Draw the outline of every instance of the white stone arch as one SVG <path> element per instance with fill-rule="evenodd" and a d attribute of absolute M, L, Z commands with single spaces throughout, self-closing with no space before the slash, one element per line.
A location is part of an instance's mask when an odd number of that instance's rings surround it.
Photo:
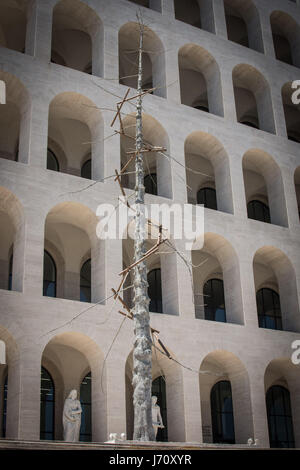
<path fill-rule="evenodd" d="M 300 104 L 293 103 L 292 98 L 293 93 L 297 90 L 292 88 L 292 82 L 288 82 L 283 85 L 281 90 L 285 119 L 287 135 L 288 139 L 293 141 L 300 142 L 300 133 L 299 129 L 300 123 Z"/>
<path fill-rule="evenodd" d="M 22 292 L 23 288 L 24 256 L 24 243 L 25 221 L 24 209 L 18 198 L 10 191 L 6 188 L 0 186 L 0 222 L 1 230 L 0 249 L 1 289 L 8 289 L 10 256 L 13 252 L 12 283 L 12 290 Z"/>
<path fill-rule="evenodd" d="M 229 39 L 237 43 L 263 53 L 264 51 L 260 18 L 256 5 L 252 0 L 243 0 L 243 3 L 239 0 L 224 0 L 225 13 L 228 38 Z"/>
<path fill-rule="evenodd" d="M 0 104 L 0 158 L 5 158 L 11 160 L 16 160 L 24 163 L 28 163 L 28 158 L 30 138 L 31 101 L 31 97 L 28 91 L 20 80 L 10 73 L 0 70 L 0 79 L 5 83 L 6 89 L 6 104 Z"/>
<path fill-rule="evenodd" d="M 285 12 L 278 10 L 276 10 L 271 13 L 270 18 L 271 27 L 273 35 L 273 41 L 276 57 L 281 60 L 289 64 L 299 67 L 300 65 L 300 48 L 299 44 L 300 40 L 300 27 L 296 20 L 292 16 Z"/>
<path fill-rule="evenodd" d="M 199 131 L 194 131 L 185 139 L 185 157 L 187 186 L 188 198 L 190 202 L 196 203 L 197 191 L 201 188 L 209 184 L 216 189 L 217 201 L 218 210 L 233 214 L 233 203 L 231 179 L 229 158 L 225 149 L 219 140 L 214 136 L 205 132 Z"/>
<path fill-rule="evenodd" d="M 178 55 L 181 95 L 181 103 L 193 107 L 201 107 L 206 108 L 211 113 L 224 117 L 223 100 L 219 66 L 212 54 L 202 47 L 198 45 L 190 43 L 180 48 Z"/>
<path fill-rule="evenodd" d="M 243 168 L 246 203 L 247 204 L 254 199 L 260 199 L 270 207 L 271 223 L 288 227 L 287 211 L 282 175 L 280 167 L 272 156 L 263 150 L 254 148 L 249 150 L 244 154 L 242 162 Z"/>
<path fill-rule="evenodd" d="M 204 319 L 204 306 L 205 300 L 202 295 L 204 283 L 209 279 L 214 278 L 222 279 L 224 284 L 224 292 L 226 312 L 226 321 L 229 323 L 244 324 L 244 319 L 241 289 L 239 260 L 236 252 L 230 243 L 222 236 L 215 233 L 208 232 L 204 234 L 204 244 L 202 249 L 198 250 L 196 246 L 192 248 L 193 276 L 194 301 L 195 305 L 199 305 L 199 309 L 194 310 L 198 317 Z"/>
<path fill-rule="evenodd" d="M 184 403 L 183 380 L 181 367 L 174 361 L 169 359 L 157 349 L 152 348 L 152 381 L 161 376 L 165 377 L 166 389 L 167 412 L 168 442 L 185 442 L 185 426 Z M 133 363 L 133 354 L 131 351 L 127 358 L 125 368 L 126 404 L 127 439 L 132 440 L 134 424 L 133 403 L 132 399 L 133 393 L 132 381 Z M 177 358 L 169 348 L 168 350 L 172 357 Z M 161 348 L 156 341 L 156 345 L 160 350 Z"/>
<path fill-rule="evenodd" d="M 299 420 L 300 412 L 300 404 L 299 393 L 300 389 L 299 372 L 299 365 L 293 364 L 290 357 L 285 356 L 281 356 L 270 361 L 265 370 L 264 378 L 265 394 L 267 393 L 270 387 L 278 385 L 284 387 L 290 392 L 290 396 L 292 416 L 293 428 L 295 440 L 295 447 L 298 448 L 300 444 L 300 418 Z"/>
<path fill-rule="evenodd" d="M 245 366 L 242 362 L 236 355 L 229 351 L 220 349 L 209 352 L 201 362 L 199 380 L 201 406 L 203 433 L 203 438 L 204 442 L 212 442 L 212 432 L 211 411 L 210 394 L 213 386 L 219 381 L 226 380 L 230 382 L 232 391 L 233 411 L 234 416 L 235 438 L 236 444 L 245 444 L 250 436 L 253 436 L 252 410 L 249 379 L 248 372 Z M 203 374 L 204 371 L 211 372 Z"/>
<path fill-rule="evenodd" d="M 18 0 L 2 0 L 0 6 L 0 46 L 15 50 L 21 52 L 25 52 L 26 33 L 27 25 L 27 16 L 29 0 L 23 0 L 22 2 Z"/>
<path fill-rule="evenodd" d="M 157 195 L 168 198 L 172 198 L 172 175 L 170 159 L 159 152 L 144 153 L 144 167 L 145 175 L 153 172 L 157 174 Z M 164 127 L 151 115 L 143 113 L 143 134 L 144 146 L 148 145 L 158 147 L 164 147 L 166 150 L 165 154 L 169 155 L 170 144 L 168 135 Z M 123 125 L 126 135 L 121 135 L 120 139 L 121 157 L 121 166 L 124 166 L 130 157 L 126 152 L 135 150 L 135 134 L 136 118 L 135 114 L 130 114 L 123 119 Z M 124 175 L 122 179 L 124 186 L 134 190 L 135 180 L 135 174 Z M 130 173 L 134 171 L 134 161 L 127 167 L 126 172 Z"/>
<path fill-rule="evenodd" d="M 62 256 L 65 271 L 61 275 L 61 281 L 65 285 L 59 289 L 63 293 L 63 297 L 72 300 L 79 300 L 80 296 L 80 272 L 82 260 L 89 252 L 91 254 L 92 284 L 91 298 L 93 303 L 105 298 L 105 265 L 104 242 L 98 239 L 96 235 L 96 228 L 98 220 L 94 212 L 86 206 L 78 202 L 69 202 L 71 201 L 58 204 L 50 210 L 46 218 L 45 225 L 45 246 L 50 242 Z"/>
<path fill-rule="evenodd" d="M 102 22 L 96 11 L 85 3 L 79 0 L 59 0 L 56 4 L 53 9 L 52 40 L 52 61 L 83 72 L 91 73 L 98 76 L 103 76 L 103 59 L 104 35 Z"/>
<path fill-rule="evenodd" d="M 237 117 L 237 122 L 249 122 L 255 127 L 267 132 L 275 134 L 275 127 L 270 87 L 268 82 L 260 71 L 251 65 L 247 64 L 239 64 L 234 67 L 232 74 Z"/>
<path fill-rule="evenodd" d="M 93 102 L 87 97 L 75 92 L 61 92 L 53 98 L 49 106 L 49 121 L 48 128 L 49 146 L 55 142 L 67 161 L 67 168 L 65 172 L 80 176 L 81 166 L 82 160 L 88 152 L 91 152 L 92 166 L 92 179 L 99 179 L 104 177 L 104 158 L 103 137 L 104 129 L 102 115 Z"/>
<path fill-rule="evenodd" d="M 280 300 L 283 330 L 300 332 L 300 315 L 296 279 L 295 271 L 292 263 L 288 256 L 283 251 L 272 245 L 259 248 L 256 252 L 253 258 L 253 268 L 255 288 L 255 292 L 264 287 L 269 287 L 276 291 L 280 296 Z"/>
<path fill-rule="evenodd" d="M 166 97 L 165 49 L 163 43 L 155 32 L 146 26 L 144 30 L 143 63 L 143 88 L 148 89 L 157 87 L 152 94 L 162 97 Z M 122 26 L 119 31 L 119 80 L 121 84 L 134 88 L 137 88 L 137 75 L 138 71 L 137 67 L 138 59 L 139 37 L 139 24 L 134 22 L 129 22 Z"/>
<path fill-rule="evenodd" d="M 55 386 L 58 387 L 55 416 L 61 419 L 64 401 L 71 390 L 76 389 L 79 396 L 83 374 L 90 370 L 92 375 L 92 440 L 98 442 L 107 440 L 107 395 L 106 372 L 103 352 L 97 343 L 91 338 L 85 334 L 75 331 L 69 331 L 54 336 L 46 345 L 43 351 L 41 362 L 49 371 L 56 380 Z M 55 439 L 62 439 L 62 425 L 61 420 L 56 428 L 57 435 Z"/>

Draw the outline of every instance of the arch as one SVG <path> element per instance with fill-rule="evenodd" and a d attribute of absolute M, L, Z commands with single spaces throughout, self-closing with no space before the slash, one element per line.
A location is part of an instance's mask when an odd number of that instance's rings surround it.
<path fill-rule="evenodd" d="M 78 93 L 72 92 L 65 92 L 55 96 L 51 102 L 49 108 L 48 143 L 48 147 L 59 156 L 61 171 L 81 176 L 81 165 L 87 154 L 91 154 L 92 164 L 92 175 L 93 179 L 103 178 L 104 174 L 103 125 L 102 115 L 90 99 Z"/>
<path fill-rule="evenodd" d="M 172 198 L 172 180 L 171 165 L 169 159 L 160 153 L 156 152 L 145 153 L 144 164 L 144 168 L 145 176 L 156 173 L 156 189 L 158 195 L 163 197 Z M 143 135 L 145 144 L 152 146 L 166 148 L 166 154 L 169 154 L 169 138 L 165 129 L 157 120 L 148 114 L 143 114 Z M 132 139 L 135 135 L 135 130 L 136 116 L 132 114 L 123 118 L 123 125 L 126 129 L 126 136 L 121 135 L 120 139 L 121 159 L 121 167 L 125 166 L 129 159 L 127 152 L 132 150 Z M 134 189 L 135 184 L 135 175 L 130 172 L 134 172 L 134 161 L 125 170 L 130 174 L 122 176 L 122 184 L 126 187 Z M 155 188 L 155 182 L 152 182 Z"/>
<path fill-rule="evenodd" d="M 148 284 L 148 294 L 150 299 L 149 310 L 150 312 L 163 313 L 162 294 L 161 272 L 161 268 L 155 268 L 148 272 L 147 280 Z"/>
<path fill-rule="evenodd" d="M 266 152 L 260 149 L 249 149 L 244 155 L 242 160 L 246 201 L 247 206 L 252 200 L 257 200 L 269 207 L 271 220 L 272 224 L 288 227 L 287 211 L 283 184 L 281 170 L 272 156 Z"/>
<path fill-rule="evenodd" d="M 157 402 L 160 407 L 160 411 L 164 428 L 158 428 L 156 440 L 162 442 L 168 442 L 167 412 L 166 388 L 165 378 L 162 375 L 153 380 L 152 385 L 152 396 L 157 396 Z"/>
<path fill-rule="evenodd" d="M 223 237 L 217 234 L 211 233 L 205 233 L 203 249 L 199 250 L 196 247 L 192 249 L 193 275 L 194 301 L 196 318 L 205 319 L 205 314 L 204 305 L 206 300 L 203 296 L 203 288 L 206 282 L 211 279 L 218 279 L 224 282 L 224 288 L 226 311 L 226 318 L 229 323 L 243 324 L 244 322 L 240 283 L 240 271 L 238 257 L 232 245 Z"/>
<path fill-rule="evenodd" d="M 96 302 L 105 297 L 105 258 L 103 255 L 102 249 L 104 242 L 98 239 L 96 233 L 96 228 L 98 220 L 94 212 L 89 208 L 81 203 L 73 202 L 65 202 L 57 205 L 50 210 L 46 218 L 45 225 L 45 247 L 50 246 L 52 255 L 55 251 L 60 255 L 56 256 L 57 272 L 57 296 L 72 300 L 80 300 L 80 273 L 82 266 L 83 260 L 91 259 L 91 301 Z"/>
<path fill-rule="evenodd" d="M 239 358 L 229 351 L 223 350 L 214 350 L 206 355 L 201 362 L 199 380 L 201 403 L 202 425 L 205 431 L 203 438 L 204 442 L 210 443 L 214 441 L 213 437 L 211 399 L 211 392 L 214 386 L 222 381 L 230 382 L 232 393 L 235 439 L 236 444 L 247 442 L 248 438 L 253 435 L 252 409 L 251 406 L 249 377 L 245 366 Z M 200 373 L 206 371 L 206 374 Z"/>
<path fill-rule="evenodd" d="M 55 336 L 48 342 L 44 349 L 42 357 L 42 366 L 46 367 L 53 377 L 55 388 L 55 417 L 59 418 L 55 428 L 55 439 L 62 439 L 63 431 L 61 419 L 63 409 L 64 401 L 71 389 L 76 389 L 79 395 L 82 383 L 90 372 L 92 377 L 91 386 L 91 408 L 92 436 L 90 439 L 97 442 L 104 442 L 107 438 L 107 399 L 106 376 L 103 352 L 93 339 L 82 333 L 73 331 L 63 333 Z M 84 395 L 82 396 L 84 404 L 88 398 Z M 104 368 L 103 374 L 101 382 L 101 375 L 103 366 Z M 81 440 L 85 440 L 83 434 Z M 94 402 L 98 406 L 93 406 Z"/>
<path fill-rule="evenodd" d="M 13 75 L 7 72 L 0 70 L 0 80 L 4 81 L 6 88 L 6 104 L 1 104 L 0 109 L 0 158 L 3 158 L 15 161 L 17 160 L 24 163 L 28 162 L 29 143 L 30 133 L 30 128 L 31 98 L 27 90 L 21 81 Z"/>
<path fill-rule="evenodd" d="M 233 214 L 233 203 L 229 159 L 228 154 L 219 140 L 212 135 L 201 131 L 195 131 L 188 136 L 185 141 L 185 154 L 186 174 L 188 201 L 195 204 L 197 200 L 197 192 L 202 188 L 209 187 L 216 190 L 217 206 L 218 210 Z"/>
<path fill-rule="evenodd" d="M 224 0 L 225 15 L 226 21 L 228 39 L 236 43 L 263 53 L 264 51 L 261 26 L 259 14 L 256 6 L 252 0 L 244 0 L 242 3 L 238 0 Z"/>
<path fill-rule="evenodd" d="M 23 246 L 25 225 L 24 214 L 24 210 L 18 198 L 10 191 L 4 187 L 0 187 L 0 225 L 2 229 L 0 231 L 0 288 L 12 290 L 21 292 L 23 287 L 24 252 Z M 10 260 L 13 254 L 13 262 Z"/>
<path fill-rule="evenodd" d="M 283 11 L 276 10 L 271 13 L 270 18 L 275 54 L 277 59 L 291 65 L 299 67 L 300 65 L 300 49 L 299 45 L 300 37 L 300 27 L 296 20 Z"/>
<path fill-rule="evenodd" d="M 294 268 L 288 256 L 279 249 L 274 246 L 265 246 L 257 250 L 253 259 L 253 269 L 256 293 L 263 288 L 270 288 L 279 294 L 282 319 L 282 324 L 283 330 L 299 332 L 300 327 L 299 312 L 299 307 L 296 280 Z"/>
<path fill-rule="evenodd" d="M 157 88 L 153 92 L 153 94 L 162 97 L 166 97 L 165 49 L 162 42 L 154 31 L 145 26 L 144 36 L 143 69 L 143 89 Z M 122 84 L 132 88 L 137 88 L 137 59 L 139 40 L 139 25 L 133 22 L 129 22 L 122 26 L 119 31 L 119 82 Z"/>
<path fill-rule="evenodd" d="M 157 384 L 162 376 L 165 384 L 165 402 L 157 402 L 161 409 L 161 413 L 165 409 L 161 416 L 167 416 L 167 421 L 162 423 L 166 426 L 167 433 L 167 437 L 170 442 L 185 442 L 185 423 L 184 414 L 183 391 L 183 382 L 182 371 L 179 365 L 162 354 L 157 350 L 152 347 L 152 391 L 157 393 Z M 132 352 L 127 357 L 125 369 L 126 395 L 126 407 L 127 439 L 132 439 L 134 426 L 132 372 L 133 374 L 133 355 Z M 157 439 L 162 438 L 166 439 L 166 435 L 158 432 Z M 172 357 L 176 358 L 172 351 L 168 348 Z"/>
<path fill-rule="evenodd" d="M 280 298 L 277 292 L 272 289 L 263 287 L 259 290 L 256 295 L 257 303 L 258 319 L 259 327 L 278 330 L 282 330 L 282 319 L 280 303 Z"/>
<path fill-rule="evenodd" d="M 292 96 L 294 92 L 292 85 L 292 82 L 287 82 L 289 83 L 284 84 L 281 91 L 282 95 L 282 101 L 284 110 L 285 120 L 287 135 L 288 139 L 295 142 L 300 142 L 300 134 L 299 130 L 300 122 L 300 105 L 293 102 L 292 100 Z"/>
<path fill-rule="evenodd" d="M 213 443 L 221 443 L 234 444 L 235 442 L 234 422 L 232 398 L 232 393 L 230 381 L 224 380 L 216 383 L 211 389 L 210 398 L 212 421 L 212 427 Z"/>
<path fill-rule="evenodd" d="M 223 322 L 226 322 L 226 311 L 224 295 L 224 290 L 223 281 L 220 279 L 210 279 L 205 282 L 203 289 L 203 294 L 205 306 L 204 309 L 205 315 L 205 319 L 208 320 Z"/>
<path fill-rule="evenodd" d="M 292 420 L 292 416 L 290 398 L 290 392 L 284 387 L 277 385 L 278 386 L 273 386 L 267 391 L 266 398 L 269 431 L 270 445 L 271 448 L 294 448 L 295 445 Z"/>
<path fill-rule="evenodd" d="M 26 30 L 27 24 L 28 0 L 20 2 L 17 0 L 2 0 L 0 7 L 0 46 L 15 50 L 19 52 L 25 52 Z"/>
<path fill-rule="evenodd" d="M 222 90 L 221 83 L 219 66 L 213 56 L 205 49 L 195 44 L 187 44 L 180 48 L 178 55 L 181 96 L 181 103 L 195 108 L 203 107 L 207 108 L 211 113 L 224 117 Z"/>
<path fill-rule="evenodd" d="M 55 4 L 53 11 L 52 42 L 51 61 L 83 72 L 89 73 L 91 64 L 93 75 L 103 76 L 103 26 L 101 20 L 95 11 L 85 3 L 79 0 L 61 0 Z"/>
<path fill-rule="evenodd" d="M 275 127 L 272 102 L 270 88 L 269 84 L 261 72 L 251 65 L 245 64 L 240 64 L 234 67 L 232 75 L 233 81 L 235 100 L 237 119 L 238 122 L 242 123 L 246 120 L 246 124 L 250 122 L 255 126 L 264 131 L 275 134 Z"/>

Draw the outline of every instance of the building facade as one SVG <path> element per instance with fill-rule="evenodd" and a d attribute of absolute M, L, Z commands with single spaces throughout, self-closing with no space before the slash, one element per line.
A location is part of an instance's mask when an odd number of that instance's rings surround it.
<path fill-rule="evenodd" d="M 185 263 L 178 253 L 162 251 L 148 260 L 151 323 L 176 362 L 153 348 L 153 390 L 158 396 L 167 430 L 159 438 L 180 442 L 220 442 L 243 444 L 252 436 L 263 446 L 300 447 L 300 366 L 291 361 L 293 341 L 300 340 L 299 294 L 300 290 L 299 234 L 300 186 L 300 108 L 292 99 L 292 83 L 300 78 L 300 1 L 284 0 L 110 0 L 0 0 L 0 79 L 6 84 L 6 104 L 0 105 L 0 234 L 0 284 L 1 290 L 0 339 L 6 343 L 7 365 L 0 365 L 0 414 L 2 439 L 62 439 L 62 407 L 68 392 L 75 387 L 80 393 L 84 412 L 81 440 L 105 442 L 110 432 L 126 432 L 129 440 L 133 432 L 132 372 L 133 323 L 117 313 L 120 307 L 111 297 L 111 289 L 118 286 L 122 269 L 130 265 L 134 251 L 131 240 L 100 240 L 96 235 L 98 205 L 117 204 L 120 189 L 111 176 L 127 162 L 135 130 L 134 105 L 125 104 L 123 119 L 125 135 L 116 134 L 111 126 L 117 104 L 131 86 L 130 97 L 135 93 L 138 35 L 136 12 L 139 7 L 146 25 L 144 60 L 144 89 L 155 88 L 143 101 L 143 130 L 146 143 L 167 148 L 165 154 L 158 153 L 146 158 L 146 203 L 204 204 L 204 246 L 187 251 L 180 240 L 172 241 L 189 262 Z M 122 178 L 127 196 L 133 195 L 134 177 L 131 167 Z M 123 297 L 131 304 L 130 276 Z"/>

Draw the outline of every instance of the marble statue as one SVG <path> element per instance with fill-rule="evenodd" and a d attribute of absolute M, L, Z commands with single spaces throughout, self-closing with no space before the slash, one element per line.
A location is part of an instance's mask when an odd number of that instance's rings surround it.
<path fill-rule="evenodd" d="M 157 434 L 158 428 L 162 428 L 166 427 L 163 425 L 161 414 L 160 412 L 160 408 L 157 404 L 157 398 L 156 396 L 152 396 L 152 423 L 154 430 L 155 436 L 156 438 Z"/>
<path fill-rule="evenodd" d="M 79 441 L 79 437 L 81 421 L 81 416 L 82 410 L 80 402 L 77 398 L 77 390 L 71 390 L 68 396 L 65 401 L 64 405 L 63 414 L 63 421 L 64 441 L 71 442 L 75 442 Z"/>

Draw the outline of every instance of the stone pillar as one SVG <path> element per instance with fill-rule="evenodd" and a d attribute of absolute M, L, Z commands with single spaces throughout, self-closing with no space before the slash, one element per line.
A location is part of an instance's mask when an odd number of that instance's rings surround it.
<path fill-rule="evenodd" d="M 259 445 L 268 448 L 269 444 L 268 423 L 267 418 L 266 402 L 264 380 L 264 374 L 262 370 L 256 371 L 253 369 L 257 369 L 258 364 L 253 364 L 253 366 L 249 372 L 250 387 L 251 399 L 252 415 L 253 425 L 253 436 L 248 436 L 259 440 Z M 256 359 L 259 361 L 259 358 Z"/>
<path fill-rule="evenodd" d="M 190 371 L 186 369 L 182 369 L 183 380 L 184 396 L 185 424 L 185 442 L 203 442 L 202 433 L 202 422 L 200 401 L 199 378 L 198 374 L 194 372 Z M 181 361 L 183 361 L 191 367 L 191 358 Z"/>
<path fill-rule="evenodd" d="M 179 308 L 178 295 L 179 289 L 177 273 L 177 256 L 174 252 L 169 254 L 160 254 L 161 266 L 162 289 L 163 311 L 164 314 L 175 315 L 179 315 Z M 161 251 L 173 251 L 166 245 L 162 245 Z M 172 276 L 169 275 L 173 272 Z"/>
<path fill-rule="evenodd" d="M 237 152 L 234 148 L 229 148 L 228 153 L 229 151 L 231 184 L 232 188 L 233 208 L 234 215 L 244 221 L 247 219 L 247 204 L 245 192 L 244 180 L 242 158 L 244 156 Z"/>
<path fill-rule="evenodd" d="M 80 300 L 80 274 L 77 272 L 69 271 L 65 271 L 64 276 L 64 297 L 65 299 L 74 300 Z"/>
<path fill-rule="evenodd" d="M 43 270 L 44 248 L 44 226 L 45 220 L 44 215 L 33 209 L 28 211 L 26 217 L 24 252 L 24 283 L 23 292 L 29 296 L 31 295 L 35 297 L 38 295 L 42 295 L 43 291 Z"/>
<path fill-rule="evenodd" d="M 271 98 L 273 105 L 273 110 L 275 129 L 275 133 L 279 136 L 283 136 L 281 137 L 287 138 L 287 132 L 285 116 L 281 89 L 282 83 L 275 82 L 271 87 Z"/>
<path fill-rule="evenodd" d="M 165 60 L 166 82 L 166 96 L 168 100 L 177 104 L 181 104 L 180 78 L 179 71 L 178 55 L 179 47 L 177 47 L 173 44 L 166 40 L 165 43 Z"/>
<path fill-rule="evenodd" d="M 106 296 L 108 297 L 112 295 L 111 289 L 113 288 L 117 290 L 122 278 L 119 274 L 122 271 L 123 267 L 122 244 L 122 240 L 109 240 L 111 239 L 105 241 L 105 250 L 106 284 Z M 119 307 L 118 303 L 115 307 Z"/>
<path fill-rule="evenodd" d="M 171 19 L 175 19 L 174 0 L 161 0 L 162 14 L 163 15 L 164 15 Z"/>
<path fill-rule="evenodd" d="M 97 120 L 90 126 L 92 143 L 92 149 L 91 153 L 92 157 L 92 180 L 101 180 L 104 178 L 105 174 L 104 149 L 104 125 L 99 112 L 99 116 Z M 105 130 L 107 133 L 107 128 Z"/>
<path fill-rule="evenodd" d="M 47 157 L 48 135 L 48 126 L 49 104 L 43 95 L 42 91 L 40 89 L 33 98 L 32 104 L 31 121 L 30 149 L 29 158 L 29 164 L 37 167 L 46 169 L 47 165 Z"/>
<path fill-rule="evenodd" d="M 223 0 L 213 0 L 214 23 L 215 25 L 215 33 L 222 38 L 227 39 L 227 30 L 225 17 L 224 2 Z"/>
<path fill-rule="evenodd" d="M 223 102 L 224 116 L 227 122 L 232 122 L 237 123 L 237 118 L 234 92 L 232 76 L 232 65 L 229 60 L 225 60 L 219 63 L 221 79 L 221 83 L 223 98 Z"/>
<path fill-rule="evenodd" d="M 256 300 L 256 295 L 254 279 L 253 266 L 253 254 L 249 251 L 249 247 L 244 246 L 242 243 L 238 248 L 238 254 L 240 270 L 240 280 L 242 300 L 242 307 L 244 316 L 244 320 L 245 326 L 250 327 L 254 329 L 258 329 L 258 320 Z"/>
<path fill-rule="evenodd" d="M 14 240 L 13 251 L 13 262 L 12 285 L 12 290 L 15 291 L 22 292 L 23 288 L 24 268 L 24 262 L 25 252 L 24 254 L 25 246 L 25 223 L 24 219 L 19 221 L 19 226 L 16 231 Z"/>
<path fill-rule="evenodd" d="M 107 440 L 110 433 L 126 433 L 126 401 L 125 378 L 125 372 L 120 376 L 120 370 L 125 371 L 125 358 L 121 351 L 116 351 L 111 356 L 106 365 L 107 389 Z"/>
<path fill-rule="evenodd" d="M 266 2 L 256 1 L 256 7 L 259 13 L 260 18 L 262 35 L 263 45 L 265 55 L 270 57 L 275 58 L 275 53 L 273 41 L 272 32 L 270 21 L 270 10 L 266 8 Z"/>
<path fill-rule="evenodd" d="M 105 240 L 100 240 L 96 237 L 92 240 L 91 249 L 91 277 L 92 281 L 91 290 L 91 302 L 96 303 L 105 298 Z"/>
<path fill-rule="evenodd" d="M 288 225 L 291 229 L 294 228 L 299 228 L 299 213 L 297 199 L 296 195 L 294 174 L 292 170 L 289 166 L 281 166 L 281 172 L 283 183 L 284 192 L 287 211 Z"/>
<path fill-rule="evenodd" d="M 109 27 L 106 25 L 104 32 L 104 39 L 103 37 L 104 45 L 104 68 L 103 75 L 105 79 L 116 79 L 118 82 L 119 76 L 119 47 L 118 31 L 114 29 Z"/>
<path fill-rule="evenodd" d="M 51 48 L 52 26 L 53 8 L 57 1 L 58 0 L 36 0 L 31 2 L 29 9 L 26 40 L 26 53 L 33 55 L 39 59 L 50 63 L 51 55 Z"/>
<path fill-rule="evenodd" d="M 174 255 L 165 255 L 175 257 L 176 263 L 176 270 L 168 272 L 176 272 L 176 276 L 177 286 L 178 291 L 176 297 L 176 303 L 179 315 L 190 319 L 195 318 L 195 311 L 193 285 L 193 269 L 191 265 L 187 265 L 184 261 L 178 254 Z M 175 246 L 184 256 L 187 260 L 187 264 L 192 262 L 191 251 L 187 251 L 185 246 L 185 242 L 186 241 L 182 240 L 171 241 Z"/>
<path fill-rule="evenodd" d="M 172 158 L 170 159 L 172 176 L 172 180 L 173 198 L 174 202 L 178 202 L 182 204 L 187 203 L 187 191 L 186 180 L 185 157 L 185 151 L 184 146 L 185 142 L 179 138 L 180 134 L 178 130 L 178 134 L 170 136 L 170 147 L 169 154 Z M 176 129 L 173 130 L 176 132 Z"/>
<path fill-rule="evenodd" d="M 104 129 L 104 134 L 105 142 L 104 140 L 103 167 L 103 172 L 104 178 L 115 174 L 116 168 L 119 172 L 121 166 L 120 147 L 120 135 L 116 133 L 113 137 L 114 129 L 110 126 L 111 120 L 111 114 L 109 114 L 110 120 L 109 122 L 106 122 Z M 113 185 L 116 189 L 120 188 L 117 182 L 113 182 L 115 179 L 111 178 L 104 181 L 107 184 L 113 183 Z M 116 109 L 115 103 L 111 106 Z"/>

